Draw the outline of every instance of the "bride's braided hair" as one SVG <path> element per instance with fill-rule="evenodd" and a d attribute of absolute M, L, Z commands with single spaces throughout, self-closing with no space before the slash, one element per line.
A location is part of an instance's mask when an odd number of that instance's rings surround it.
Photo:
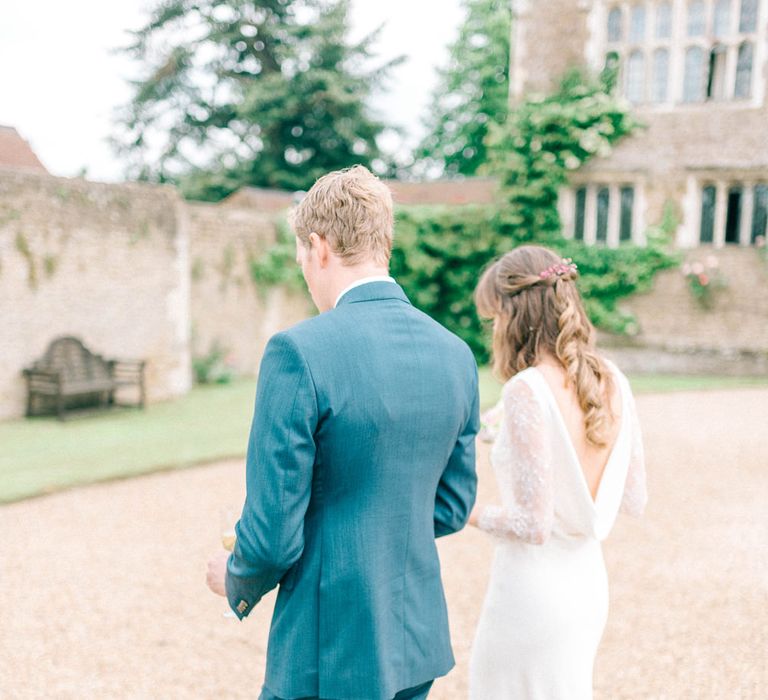
<path fill-rule="evenodd" d="M 545 350 L 557 358 L 565 369 L 568 383 L 574 386 L 579 404 L 584 413 L 587 441 L 597 446 L 605 446 L 614 418 L 611 408 L 612 378 L 607 365 L 596 352 L 594 328 L 586 316 L 581 298 L 574 282 L 577 276 L 576 267 L 546 248 L 535 246 L 522 246 L 508 253 L 490 265 L 483 274 L 475 292 L 475 300 L 480 317 L 494 319 L 493 348 L 494 370 L 505 380 L 534 364 Z"/>

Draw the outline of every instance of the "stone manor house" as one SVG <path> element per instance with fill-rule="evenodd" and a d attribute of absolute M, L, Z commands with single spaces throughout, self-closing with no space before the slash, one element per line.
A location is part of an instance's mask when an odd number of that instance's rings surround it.
<path fill-rule="evenodd" d="M 758 245 L 765 240 L 768 208 L 768 0 L 513 0 L 514 11 L 511 70 L 512 100 L 532 91 L 547 91 L 570 67 L 580 65 L 599 71 L 609 64 L 618 68 L 618 90 L 634 107 L 635 114 L 647 128 L 620 144 L 610 157 L 593 161 L 573 176 L 570 189 L 562 193 L 561 210 L 565 236 L 612 245 L 626 239 L 641 243 L 647 227 L 661 222 L 665 206 L 672 207 L 677 223 L 676 243 L 683 248 L 712 243 L 714 247 Z"/>

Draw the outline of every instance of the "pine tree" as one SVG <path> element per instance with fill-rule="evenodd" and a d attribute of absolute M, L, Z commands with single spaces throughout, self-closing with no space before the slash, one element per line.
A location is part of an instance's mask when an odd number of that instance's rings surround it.
<path fill-rule="evenodd" d="M 368 114 L 366 103 L 371 92 L 381 84 L 391 63 L 370 69 L 372 34 L 352 47 L 347 43 L 349 0 L 165 0 L 154 12 L 148 23 L 135 34 L 135 41 L 128 51 L 147 68 L 147 77 L 135 83 L 135 95 L 120 118 L 124 131 L 117 148 L 129 158 L 129 175 L 147 180 L 178 182 L 188 197 L 217 200 L 244 185 L 306 190 L 323 172 L 360 163 L 374 167 L 381 156 L 375 139 L 386 127 Z"/>
<path fill-rule="evenodd" d="M 510 36 L 511 32 L 511 3 L 507 0 L 463 0 L 466 18 L 460 30 L 458 39 L 450 46 L 448 67 L 440 70 L 438 84 L 433 96 L 429 115 L 425 123 L 429 132 L 414 153 L 414 174 L 475 175 L 488 160 L 486 137 L 491 123 L 503 124 L 508 111 Z"/>

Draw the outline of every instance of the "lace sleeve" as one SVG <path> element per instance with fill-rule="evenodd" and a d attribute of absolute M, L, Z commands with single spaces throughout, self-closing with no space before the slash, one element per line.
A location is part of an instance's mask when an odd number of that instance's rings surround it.
<path fill-rule="evenodd" d="M 479 528 L 497 536 L 521 540 L 533 544 L 543 544 L 551 533 L 553 518 L 553 494 L 550 444 L 545 413 L 528 383 L 520 379 L 507 385 L 503 395 L 504 429 L 499 437 L 500 443 L 496 448 L 497 473 L 503 506 L 488 506 L 482 510 L 478 522 Z"/>
<path fill-rule="evenodd" d="M 496 439 L 498 435 L 499 429 L 503 416 L 503 399 L 499 399 L 496 405 L 482 413 L 480 418 L 481 424 L 481 429 L 478 436 L 481 441 L 488 443 L 493 443 Z"/>
<path fill-rule="evenodd" d="M 630 459 L 621 508 L 621 512 L 637 517 L 643 514 L 648 498 L 647 491 L 645 463 L 641 429 L 634 400 L 630 394 L 629 417 L 631 432 L 631 448 Z"/>

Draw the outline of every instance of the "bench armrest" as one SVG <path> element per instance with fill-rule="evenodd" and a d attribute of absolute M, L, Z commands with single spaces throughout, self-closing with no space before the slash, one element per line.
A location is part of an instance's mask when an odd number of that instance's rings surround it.
<path fill-rule="evenodd" d="M 145 360 L 127 359 L 111 359 L 107 361 L 112 378 L 117 381 L 136 381 L 142 379 L 146 362 Z"/>

